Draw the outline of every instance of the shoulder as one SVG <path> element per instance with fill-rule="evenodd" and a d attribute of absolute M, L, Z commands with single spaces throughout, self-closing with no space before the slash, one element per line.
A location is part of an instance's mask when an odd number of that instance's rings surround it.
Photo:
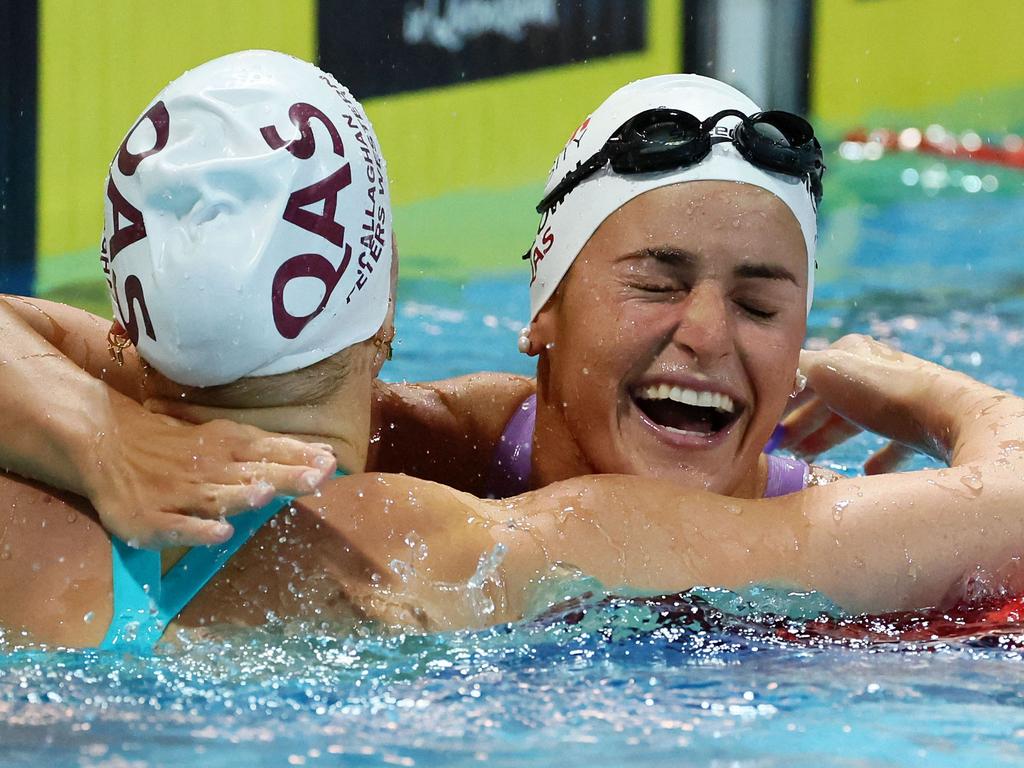
<path fill-rule="evenodd" d="M 504 373 L 482 372 L 437 381 L 414 383 L 379 384 L 378 399 L 396 405 L 400 404 L 420 410 L 424 415 L 440 418 L 449 417 L 474 420 L 483 423 L 493 420 L 499 411 L 509 416 L 516 406 L 536 391 L 535 379 L 528 377 Z"/>
<path fill-rule="evenodd" d="M 405 472 L 482 494 L 494 451 L 509 419 L 520 404 L 535 391 L 535 381 L 527 377 L 501 373 L 478 373 L 434 382 L 390 384 L 381 382 L 376 385 L 374 401 L 374 436 L 367 462 L 367 468 L 396 472 Z"/>

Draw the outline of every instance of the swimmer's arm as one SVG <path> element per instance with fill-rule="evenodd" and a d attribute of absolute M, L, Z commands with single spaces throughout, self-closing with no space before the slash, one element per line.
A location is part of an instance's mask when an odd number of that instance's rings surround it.
<path fill-rule="evenodd" d="M 105 528 L 124 539 L 148 546 L 219 543 L 231 535 L 231 527 L 213 518 L 267 503 L 277 489 L 290 494 L 311 490 L 303 476 L 312 469 L 321 480 L 333 471 L 334 458 L 328 450 L 225 421 L 196 427 L 147 411 L 136 400 L 141 397 L 141 366 L 134 349 L 126 349 L 123 369 L 111 363 L 106 350 L 106 322 L 81 310 L 40 300 L 6 296 L 0 298 L 0 468 L 90 498 Z M 255 467 L 266 484 L 254 485 Z"/>
<path fill-rule="evenodd" d="M 962 597 L 966 581 L 979 572 L 1014 591 L 1024 587 L 1019 559 L 1024 555 L 1024 464 L 1018 457 L 1003 464 L 999 459 L 933 470 L 843 480 L 782 497 L 758 500 L 735 499 L 697 491 L 682 491 L 660 480 L 621 476 L 580 477 L 519 498 L 533 529 L 540 532 L 548 561 L 559 559 L 599 578 L 608 588 L 623 585 L 649 592 L 673 592 L 704 584 L 734 589 L 761 583 L 822 592 L 847 611 L 872 613 L 951 605 Z"/>
<path fill-rule="evenodd" d="M 437 484 L 399 475 L 359 475 L 331 484 L 320 501 L 326 521 L 346 542 L 326 557 L 323 567 L 365 615 L 400 627 L 432 631 L 478 627 L 525 618 L 539 581 L 555 572 L 578 571 L 598 579 L 610 592 L 620 588 L 652 594 L 670 594 L 703 584 L 736 588 L 752 583 L 796 583 L 793 541 L 807 539 L 802 526 L 771 519 L 779 509 L 766 504 L 685 491 L 676 485 L 647 478 L 608 475 L 576 478 L 510 499 L 488 502 Z"/>
<path fill-rule="evenodd" d="M 346 590 L 368 615 L 400 623 L 433 630 L 479 626 L 523 617 L 538 580 L 559 565 L 596 577 L 609 590 L 624 588 L 652 594 L 675 593 L 701 584 L 735 589 L 758 583 L 822 592 L 848 611 L 876 613 L 955 603 L 967 579 L 979 571 L 1015 590 L 1024 586 L 1017 564 L 1024 553 L 1024 464 L 1020 458 L 1003 456 L 953 468 L 844 480 L 775 499 L 747 500 L 688 490 L 653 478 L 608 475 L 570 479 L 509 500 L 485 501 L 438 485 L 400 476 L 360 476 L 350 479 L 342 496 L 325 499 L 345 537 L 374 567 L 347 577 Z M 1019 404 L 1000 404 L 981 407 L 979 435 L 995 424 L 1006 430 L 1010 419 L 1020 426 Z M 467 588 L 474 574 L 495 610 L 483 616 Z M 491 577 L 480 582 L 480 564 L 490 557 L 500 561 Z"/>
<path fill-rule="evenodd" d="M 484 495 L 495 449 L 509 419 L 517 408 L 535 389 L 534 379 L 509 374 L 479 373 L 441 381 L 412 384 L 396 384 L 376 383 L 374 409 L 374 438 L 371 442 L 367 467 L 377 471 L 406 473 L 445 484 L 478 495 Z"/>
<path fill-rule="evenodd" d="M 127 400 L 82 367 L 86 364 L 98 369 L 99 353 L 89 339 L 99 334 L 100 320 L 92 315 L 59 305 L 5 295 L 0 300 L 0 410 L 3 415 L 3 432 L 0 436 L 0 465 L 3 469 L 83 495 L 90 491 L 85 466 L 106 426 L 106 413 L 121 400 Z"/>
<path fill-rule="evenodd" d="M 123 350 L 123 361 L 120 366 L 113 360 L 108 349 L 107 336 L 112 322 L 78 308 L 41 299 L 8 295 L 0 296 L 0 314 L 4 319 L 3 338 L 20 347 L 25 354 L 52 354 L 56 351 L 76 367 L 121 393 L 140 402 L 143 397 L 141 364 L 133 346 Z"/>

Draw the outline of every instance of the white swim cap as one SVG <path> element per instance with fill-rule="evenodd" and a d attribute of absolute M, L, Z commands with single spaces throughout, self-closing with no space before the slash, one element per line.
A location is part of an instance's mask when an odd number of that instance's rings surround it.
<path fill-rule="evenodd" d="M 110 167 L 106 190 L 102 261 L 116 315 L 145 360 L 168 378 L 191 386 L 214 386 L 249 376 L 278 374 L 304 368 L 376 333 L 385 319 L 391 292 L 392 222 L 385 165 L 374 132 L 360 104 L 334 78 L 306 62 L 272 51 L 248 51 L 224 56 L 185 73 L 159 93 L 127 135 Z"/>
<path fill-rule="evenodd" d="M 805 179 L 762 169 L 745 159 L 731 142 L 714 143 L 710 154 L 697 164 L 665 171 L 620 176 L 607 165 L 584 180 L 551 211 L 543 214 L 531 252 L 531 317 L 535 317 L 555 291 L 581 250 L 607 217 L 634 198 L 650 190 L 687 181 L 720 180 L 741 182 L 760 187 L 776 195 L 792 212 L 800 226 L 806 243 L 808 271 L 807 312 L 811 305 L 814 282 L 814 261 L 817 229 L 816 204 Z M 544 191 L 546 195 L 573 170 L 593 156 L 626 121 L 644 111 L 659 108 L 682 110 L 702 120 L 728 108 L 750 115 L 761 111 L 756 104 L 739 91 L 710 77 L 678 74 L 658 76 L 633 82 L 617 90 L 582 123 L 555 160 Z M 718 126 L 728 129 L 740 122 L 738 117 L 724 117 Z"/>

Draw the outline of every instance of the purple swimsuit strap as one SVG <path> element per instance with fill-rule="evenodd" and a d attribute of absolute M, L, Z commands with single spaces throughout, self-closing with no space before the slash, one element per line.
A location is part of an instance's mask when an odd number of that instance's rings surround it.
<path fill-rule="evenodd" d="M 503 433 L 494 454 L 491 470 L 487 485 L 487 495 L 492 498 L 504 498 L 529 491 L 532 463 L 532 442 L 536 421 L 536 394 L 527 398 L 514 412 Z M 771 497 L 785 495 L 802 489 L 807 486 L 808 465 L 802 460 L 767 454 L 768 478 L 764 496 Z"/>
<path fill-rule="evenodd" d="M 807 486 L 809 471 L 808 464 L 799 459 L 784 457 L 772 454 L 766 454 L 768 466 L 768 479 L 764 494 L 764 498 L 786 495 L 801 490 Z"/>
<path fill-rule="evenodd" d="M 513 413 L 501 437 L 493 458 L 491 470 L 487 485 L 487 496 L 493 498 L 504 498 L 526 492 L 530 487 L 529 483 L 532 465 L 532 442 L 536 420 L 536 394 L 527 398 Z"/>

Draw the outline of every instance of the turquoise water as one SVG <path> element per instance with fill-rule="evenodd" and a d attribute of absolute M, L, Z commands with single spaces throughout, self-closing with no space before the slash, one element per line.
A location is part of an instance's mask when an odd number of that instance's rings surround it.
<path fill-rule="evenodd" d="M 890 617 L 870 624 L 881 643 L 837 638 L 836 623 L 805 623 L 832 609 L 824 597 L 758 591 L 742 596 L 707 589 L 655 602 L 607 599 L 586 579 L 552 585 L 551 602 L 570 599 L 537 620 L 481 632 L 381 639 L 368 630 L 345 634 L 325 626 L 279 625 L 208 640 L 189 639 L 179 649 L 148 661 L 82 652 L 10 652 L 0 657 L 0 765 L 158 766 L 403 765 L 412 766 L 685 765 L 764 767 L 814 763 L 838 766 L 1006 766 L 1024 764 L 1024 632 L 976 632 L 951 642 L 906 639 L 906 627 L 925 628 L 942 616 Z M 926 190 L 908 186 L 892 201 L 826 215 L 820 260 L 823 280 L 811 319 L 811 338 L 821 344 L 848 332 L 866 332 L 1019 393 L 1024 369 L 1024 196 Z M 516 279 L 488 278 L 461 284 L 406 280 L 400 296 L 398 353 L 387 374 L 392 378 L 424 379 L 483 369 L 529 371 L 529 362 L 515 352 L 516 332 L 526 318 L 525 287 Z M 880 440 L 865 435 L 826 456 L 825 464 L 853 473 Z"/>

